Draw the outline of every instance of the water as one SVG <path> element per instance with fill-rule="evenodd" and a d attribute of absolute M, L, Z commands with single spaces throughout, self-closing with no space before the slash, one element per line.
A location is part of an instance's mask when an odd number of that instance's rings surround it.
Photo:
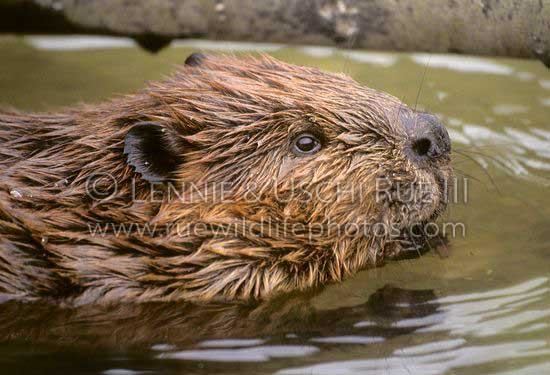
<path fill-rule="evenodd" d="M 153 57 L 126 40 L 27 38 L 1 37 L 0 46 L 3 67 L 0 71 L 0 104 L 27 110 L 51 110 L 83 101 L 96 102 L 116 94 L 136 91 L 148 80 L 161 78 L 193 51 L 204 48 L 244 53 L 258 49 L 287 61 L 347 73 L 366 85 L 389 92 L 414 106 L 425 66 L 429 64 L 417 105 L 438 114 L 447 123 L 456 152 L 453 157 L 458 176 L 467 176 L 468 194 L 446 212 L 443 220 L 464 223 L 466 232 L 451 239 L 447 251 L 431 251 L 420 258 L 391 263 L 381 268 L 362 272 L 349 280 L 309 293 L 288 295 L 258 306 L 238 305 L 195 306 L 188 304 L 154 304 L 64 309 L 45 304 L 19 304 L 8 300 L 0 304 L 0 364 L 2 373 L 53 373 L 122 375 L 167 373 L 334 374 L 550 374 L 550 176 L 550 71 L 535 61 L 414 54 L 394 54 L 336 50 L 323 47 L 291 48 L 275 45 L 226 44 L 192 41 L 181 42 Z"/>

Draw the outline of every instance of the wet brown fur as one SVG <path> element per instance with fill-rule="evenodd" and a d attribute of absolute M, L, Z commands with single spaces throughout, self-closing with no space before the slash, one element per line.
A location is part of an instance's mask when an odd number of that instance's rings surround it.
<path fill-rule="evenodd" d="M 438 180 L 451 175 L 448 157 L 423 167 L 412 163 L 404 153 L 410 139 L 403 122 L 414 121 L 416 113 L 391 96 L 359 85 L 347 76 L 286 64 L 268 57 L 256 58 L 210 57 L 198 66 L 183 66 L 170 78 L 150 85 L 141 92 L 98 105 L 82 106 L 54 114 L 0 113 L 0 294 L 17 298 L 60 298 L 78 303 L 136 301 L 260 299 L 281 292 L 305 289 L 340 280 L 363 268 L 381 263 L 385 256 L 400 250 L 386 237 L 336 233 L 312 233 L 315 225 L 375 222 L 393 224 L 403 229 L 436 216 L 444 205 Z M 172 189 L 181 193 L 177 200 L 164 185 L 155 185 L 155 199 L 151 199 L 153 188 L 129 167 L 123 154 L 125 135 L 139 121 L 153 121 L 163 125 L 184 159 L 173 177 Z M 414 192 L 432 196 L 431 204 L 407 204 L 375 199 L 375 179 L 384 176 L 392 183 L 428 182 L 430 187 Z M 297 157 L 289 151 L 292 138 L 304 130 L 320 136 L 324 147 L 315 156 Z M 96 223 L 149 225 L 159 229 L 152 233 L 91 235 L 90 226 Z M 229 189 L 229 199 L 191 199 L 197 194 L 185 187 L 222 186 Z M 90 181 L 96 181 L 95 188 L 111 195 L 105 200 L 90 195 Z M 314 191 L 325 199 L 311 198 Z"/>

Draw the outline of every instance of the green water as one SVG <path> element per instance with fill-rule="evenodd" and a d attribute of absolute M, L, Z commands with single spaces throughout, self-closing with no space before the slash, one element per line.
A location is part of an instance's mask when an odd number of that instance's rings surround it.
<path fill-rule="evenodd" d="M 398 54 L 345 53 L 328 49 L 263 46 L 274 56 L 292 63 L 316 66 L 326 70 L 346 72 L 365 85 L 389 92 L 412 106 L 418 100 L 418 107 L 434 112 L 446 123 L 453 140 L 453 162 L 459 176 L 468 177 L 468 198 L 452 205 L 443 220 L 464 223 L 467 232 L 450 239 L 446 256 L 432 250 L 420 258 L 391 263 L 381 268 L 362 272 L 343 283 L 329 286 L 320 291 L 286 296 L 259 306 L 194 306 L 181 304 L 96 307 L 62 309 L 42 304 L 0 303 L 0 373 L 139 374 L 172 373 L 389 374 L 550 374 L 550 123 L 550 71 L 535 61 Z M 26 110 L 51 110 L 81 102 L 94 102 L 142 88 L 144 83 L 170 73 L 188 54 L 205 46 L 218 49 L 228 45 L 200 44 L 169 48 L 154 56 L 133 47 L 58 51 L 34 48 L 31 39 L 1 37 L 0 105 Z M 427 62 L 428 68 L 418 95 Z M 236 45 L 241 50 L 255 47 Z"/>

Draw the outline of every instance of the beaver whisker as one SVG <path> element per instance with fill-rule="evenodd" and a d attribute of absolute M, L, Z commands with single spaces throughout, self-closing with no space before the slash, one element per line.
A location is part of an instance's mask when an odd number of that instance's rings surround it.
<path fill-rule="evenodd" d="M 493 178 L 487 170 L 480 162 L 473 157 L 465 153 L 455 149 L 454 151 L 458 154 L 470 160 L 471 161 L 481 169 L 488 178 L 498 194 L 503 195 L 500 191 Z"/>
<path fill-rule="evenodd" d="M 495 163 L 499 164 L 501 161 L 495 157 L 486 153 L 476 150 L 472 150 L 472 148 L 471 148 L 467 150 L 461 149 L 456 149 L 456 147 L 454 151 L 455 151 L 460 155 L 466 157 L 464 154 L 465 153 L 470 153 L 482 156 L 491 160 Z"/>
<path fill-rule="evenodd" d="M 516 142 L 510 141 L 512 142 L 498 142 L 482 144 L 477 143 L 470 145 L 464 145 L 460 148 L 465 149 L 473 149 L 485 147 L 504 146 L 517 146 Z"/>
<path fill-rule="evenodd" d="M 484 181 L 483 181 L 476 177 L 472 175 L 467 173 L 460 169 L 455 166 L 453 169 L 456 172 L 465 177 L 471 178 L 473 180 L 480 183 L 484 184 L 485 188 L 487 188 L 487 186 Z"/>
<path fill-rule="evenodd" d="M 424 68 L 423 74 L 421 80 L 418 92 L 415 100 L 414 111 L 416 111 L 419 98 L 420 98 L 421 91 L 423 87 L 424 82 L 427 72 L 431 58 L 431 53 L 428 57 L 428 59 Z"/>

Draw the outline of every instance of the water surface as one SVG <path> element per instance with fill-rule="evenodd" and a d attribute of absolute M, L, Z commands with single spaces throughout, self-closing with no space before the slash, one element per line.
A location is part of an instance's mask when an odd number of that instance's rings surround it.
<path fill-rule="evenodd" d="M 112 96 L 139 90 L 146 82 L 169 74 L 189 53 L 201 49 L 246 52 L 263 51 L 283 60 L 349 74 L 365 85 L 389 92 L 413 106 L 435 112 L 445 122 L 453 140 L 453 162 L 459 176 L 467 178 L 467 197 L 452 205 L 442 220 L 464 223 L 466 233 L 452 238 L 445 252 L 430 251 L 420 258 L 390 263 L 381 268 L 362 272 L 351 279 L 310 293 L 289 295 L 259 306 L 196 306 L 185 304 L 93 307 L 62 309 L 44 304 L 21 304 L 10 302 L 0 303 L 0 364 L 3 373 L 81 373 L 113 375 L 171 373 L 330 374 L 550 374 L 550 108 L 550 72 L 537 61 L 480 58 L 446 55 L 402 54 L 356 51 L 340 51 L 324 47 L 289 48 L 281 45 L 234 44 L 191 41 L 179 42 L 157 55 L 147 54 L 125 39 L 24 38 L 1 37 L 0 104 L 26 110 L 47 111 L 81 102 L 98 102 Z"/>

